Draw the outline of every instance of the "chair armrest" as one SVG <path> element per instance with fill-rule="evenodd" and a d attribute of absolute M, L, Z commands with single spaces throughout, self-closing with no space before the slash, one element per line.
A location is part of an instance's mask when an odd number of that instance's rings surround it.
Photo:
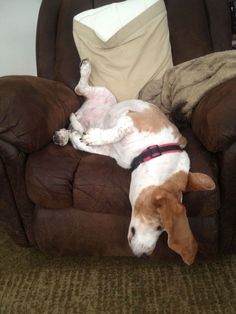
<path fill-rule="evenodd" d="M 216 87 L 208 92 L 201 100 L 198 104 L 193 113 L 191 122 L 193 130 L 196 135 L 205 147 L 212 152 L 218 152 L 226 150 L 231 145 L 235 142 L 236 138 L 236 77 Z"/>
<path fill-rule="evenodd" d="M 7 76 L 0 78 L 0 139 L 10 143 L 23 152 L 30 153 L 38 150 L 50 142 L 55 131 L 66 126 L 70 113 L 78 109 L 80 105 L 80 100 L 71 89 L 61 83 L 41 78 L 30 76 Z"/>

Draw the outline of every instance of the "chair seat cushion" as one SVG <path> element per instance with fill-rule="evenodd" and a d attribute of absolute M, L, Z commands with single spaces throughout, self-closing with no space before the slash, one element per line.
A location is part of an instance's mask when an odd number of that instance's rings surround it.
<path fill-rule="evenodd" d="M 131 216 L 129 199 L 130 171 L 120 168 L 113 158 L 77 151 L 70 145 L 61 147 L 51 144 L 42 150 L 29 156 L 26 168 L 26 177 L 27 191 L 31 199 L 38 207 L 54 209 L 59 209 L 72 207 L 84 211 L 108 214 L 123 215 Z M 215 191 L 196 192 L 186 193 L 184 197 L 184 202 L 188 211 L 188 216 L 194 217 L 199 216 L 207 216 L 216 213 L 220 205 L 218 187 Z M 184 133 L 189 142 L 187 149 L 191 159 L 191 168 L 193 172 L 203 172 L 211 176 L 217 184 L 217 168 L 211 154 L 207 152 L 194 136 L 190 130 Z"/>
<path fill-rule="evenodd" d="M 115 160 L 105 156 L 96 155 L 78 151 L 70 145 L 62 147 L 51 144 L 42 150 L 29 156 L 26 168 L 26 177 L 27 191 L 31 199 L 37 206 L 47 208 L 56 209 L 74 207 L 86 211 L 118 214 L 121 215 L 130 215 L 130 205 L 128 197 L 130 177 L 130 172 L 117 166 Z"/>

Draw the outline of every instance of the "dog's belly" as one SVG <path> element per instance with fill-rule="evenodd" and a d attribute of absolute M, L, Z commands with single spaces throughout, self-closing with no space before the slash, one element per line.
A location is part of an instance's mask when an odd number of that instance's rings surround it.
<path fill-rule="evenodd" d="M 95 128 L 104 128 L 105 119 L 112 106 L 114 106 L 114 104 L 108 103 L 97 104 L 94 100 L 87 100 L 77 112 L 76 115 L 81 124 L 86 128 L 84 129 Z"/>
<path fill-rule="evenodd" d="M 150 106 L 150 104 L 141 100 L 133 99 L 129 100 L 127 100 L 117 103 L 110 107 L 110 110 L 107 111 L 106 117 L 104 121 L 104 128 L 108 128 L 107 129 L 111 128 L 115 126 L 119 118 L 124 115 L 131 111 L 141 112 L 143 111 Z"/>

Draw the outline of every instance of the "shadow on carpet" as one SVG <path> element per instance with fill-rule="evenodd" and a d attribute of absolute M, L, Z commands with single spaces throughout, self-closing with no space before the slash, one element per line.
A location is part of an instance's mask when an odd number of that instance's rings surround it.
<path fill-rule="evenodd" d="M 149 313 L 178 313 L 182 314 L 187 313 L 215 313 L 236 313 L 236 256 L 228 256 L 213 262 L 197 263 L 190 267 L 184 265 L 168 264 L 147 261 L 134 258 L 78 258 L 52 257 L 44 255 L 35 249 L 18 247 L 11 240 L 1 227 L 0 230 L 0 313 L 36 314 L 53 313 L 51 314 L 100 313 L 128 314 Z"/>

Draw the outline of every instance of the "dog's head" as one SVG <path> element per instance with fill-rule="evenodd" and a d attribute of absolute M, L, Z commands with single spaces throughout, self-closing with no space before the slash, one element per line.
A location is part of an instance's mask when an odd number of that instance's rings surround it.
<path fill-rule="evenodd" d="M 135 203 L 132 214 L 128 235 L 129 244 L 134 254 L 139 257 L 144 256 L 151 255 L 155 247 L 160 234 L 164 231 L 166 231 L 168 235 L 168 246 L 182 257 L 183 261 L 188 265 L 192 264 L 196 255 L 198 248 L 197 243 L 191 231 L 186 213 L 186 209 L 182 202 L 182 192 L 189 191 L 212 190 L 216 187 L 212 179 L 207 175 L 199 173 L 189 173 L 181 173 L 177 181 L 168 182 L 168 184 L 159 187 L 151 186 L 144 189 L 140 194 Z"/>

